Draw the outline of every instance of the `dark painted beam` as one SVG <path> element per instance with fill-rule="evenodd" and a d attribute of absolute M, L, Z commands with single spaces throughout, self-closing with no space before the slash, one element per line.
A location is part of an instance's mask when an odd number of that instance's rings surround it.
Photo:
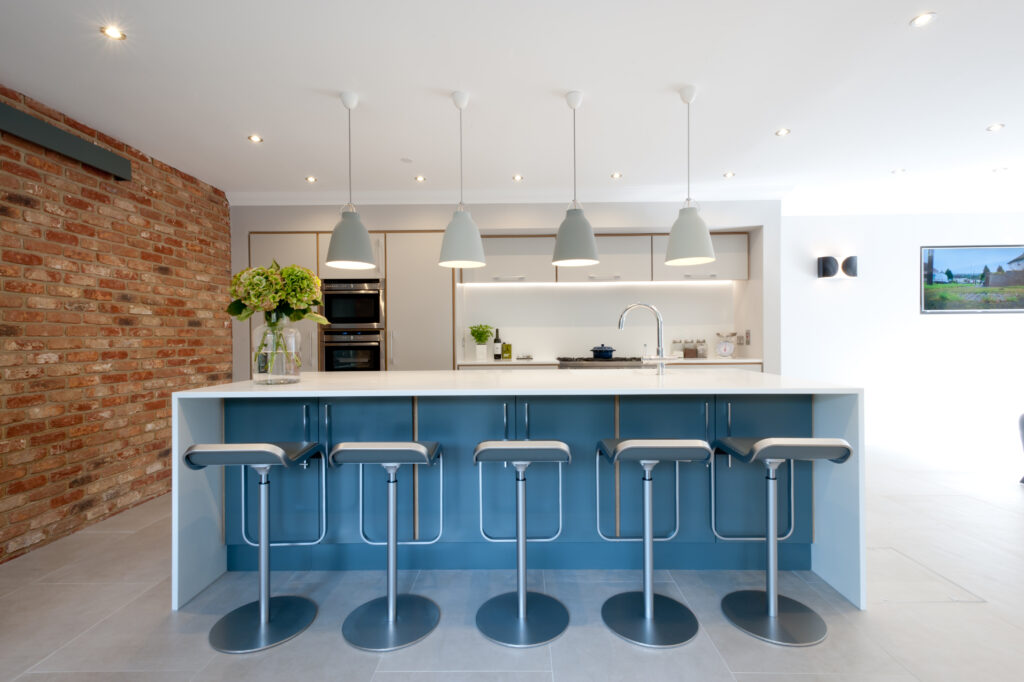
<path fill-rule="evenodd" d="M 6 132 L 113 175 L 118 180 L 131 181 L 131 164 L 128 159 L 102 148 L 97 145 L 0 102 L 0 131 Z"/>

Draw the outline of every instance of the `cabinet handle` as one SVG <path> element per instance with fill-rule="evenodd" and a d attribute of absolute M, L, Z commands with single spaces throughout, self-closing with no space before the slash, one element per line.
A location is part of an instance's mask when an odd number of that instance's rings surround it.
<path fill-rule="evenodd" d="M 621 279 L 621 274 L 603 275 L 596 275 L 592 274 L 587 276 L 590 281 L 616 281 Z"/>
<path fill-rule="evenodd" d="M 524 402 L 524 418 L 525 436 L 525 440 L 530 440 L 530 430 L 529 407 L 529 402 Z"/>
<path fill-rule="evenodd" d="M 508 412 L 508 404 L 506 401 L 503 405 L 503 414 L 504 436 L 504 440 L 508 440 L 509 431 Z"/>
<path fill-rule="evenodd" d="M 709 403 L 707 400 L 704 407 L 705 427 L 705 439 L 706 441 L 710 440 L 709 423 Z"/>
<path fill-rule="evenodd" d="M 493 276 L 491 279 L 496 282 L 506 282 L 525 281 L 527 277 L 526 275 L 512 275 L 508 276 Z"/>
<path fill-rule="evenodd" d="M 309 404 L 304 402 L 303 407 L 303 436 L 304 440 L 309 441 Z"/>
<path fill-rule="evenodd" d="M 324 441 L 326 448 L 327 457 L 330 455 L 331 447 L 331 406 L 329 402 L 324 405 Z"/>
<path fill-rule="evenodd" d="M 389 335 L 388 348 L 389 362 L 390 366 L 395 366 L 395 332 L 390 330 Z"/>
<path fill-rule="evenodd" d="M 732 437 L 732 405 L 731 401 L 727 403 L 727 435 Z M 732 457 L 730 453 L 727 458 L 728 469 L 732 467 Z"/>

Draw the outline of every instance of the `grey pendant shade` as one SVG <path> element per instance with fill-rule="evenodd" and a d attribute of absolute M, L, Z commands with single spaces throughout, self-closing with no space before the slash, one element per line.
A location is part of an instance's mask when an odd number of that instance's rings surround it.
<path fill-rule="evenodd" d="M 462 127 L 462 112 L 468 104 L 469 97 L 468 93 L 458 91 L 452 93 L 452 99 L 459 112 L 459 176 L 460 194 L 458 206 L 444 233 L 441 251 L 438 264 L 443 267 L 456 268 L 476 268 L 486 266 L 481 235 L 469 212 L 465 210 L 462 202 L 463 180 Z"/>
<path fill-rule="evenodd" d="M 327 253 L 326 264 L 334 268 L 359 270 L 376 268 L 372 244 L 367 230 L 363 224 L 358 213 L 354 211 L 343 210 L 341 220 L 334 226 Z"/>
<path fill-rule="evenodd" d="M 710 234 L 696 207 L 689 206 L 680 209 L 678 217 L 672 226 L 667 248 L 665 265 L 695 265 L 709 263 L 715 261 L 715 256 Z"/>
<path fill-rule="evenodd" d="M 368 232 L 352 202 L 352 178 L 351 111 L 358 105 L 358 97 L 356 93 L 342 91 L 341 96 L 343 104 L 348 111 L 348 162 L 349 202 L 342 210 L 342 219 L 334 226 L 327 253 L 326 265 L 339 269 L 362 270 L 374 269 L 376 265 L 371 241 Z"/>
<path fill-rule="evenodd" d="M 561 267 L 585 266 L 599 263 L 596 242 L 592 227 L 583 212 L 582 208 L 571 208 L 566 211 L 566 216 L 558 229 L 552 263 Z"/>
<path fill-rule="evenodd" d="M 469 212 L 459 209 L 454 212 L 453 216 L 444 233 L 439 261 L 439 265 L 452 268 L 473 268 L 485 266 L 485 259 L 481 235 Z"/>
<path fill-rule="evenodd" d="M 687 127 L 686 131 L 687 149 L 687 199 L 671 229 L 665 260 L 666 265 L 675 266 L 696 265 L 710 263 L 716 259 L 709 230 L 690 196 L 690 106 L 695 96 L 695 87 L 687 86 L 679 93 L 687 108 Z"/>
<path fill-rule="evenodd" d="M 573 112 L 573 200 L 557 232 L 555 248 L 552 259 L 553 264 L 560 267 L 575 267 L 599 264 L 596 241 L 593 230 L 576 198 L 576 124 L 575 113 L 582 101 L 582 92 L 572 91 L 566 94 L 567 103 Z"/>

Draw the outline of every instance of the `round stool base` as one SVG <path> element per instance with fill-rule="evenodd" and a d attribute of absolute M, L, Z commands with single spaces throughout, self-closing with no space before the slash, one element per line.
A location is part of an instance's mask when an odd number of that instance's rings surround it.
<path fill-rule="evenodd" d="M 827 636 L 827 627 L 823 619 L 815 612 L 800 602 L 781 595 L 778 596 L 778 614 L 776 618 L 769 618 L 766 592 L 758 590 L 744 590 L 730 593 L 723 598 L 721 604 L 723 613 L 730 622 L 740 629 L 757 638 L 771 643 L 788 646 L 808 646 L 821 642 Z"/>
<path fill-rule="evenodd" d="M 607 600 L 602 607 L 602 618 L 607 627 L 620 637 L 632 643 L 648 647 L 663 648 L 677 646 L 687 642 L 695 636 L 699 628 L 697 620 L 691 610 L 674 599 L 658 594 L 654 594 L 654 616 L 651 620 L 644 617 L 644 604 L 643 591 L 634 591 L 615 595 Z"/>
<path fill-rule="evenodd" d="M 303 597 L 293 596 L 276 596 L 269 599 L 269 622 L 261 626 L 259 601 L 250 602 L 232 611 L 223 617 L 214 625 L 209 634 L 209 643 L 213 649 L 226 653 L 249 653 L 263 650 L 291 639 L 308 628 L 316 618 L 318 608 L 315 603 Z"/>
<path fill-rule="evenodd" d="M 521 621 L 518 617 L 518 601 L 516 592 L 509 592 L 497 596 L 484 603 L 479 609 L 476 616 L 476 624 L 479 631 L 490 640 L 506 646 L 522 648 L 542 645 L 555 639 L 567 628 L 569 621 L 569 614 L 565 606 L 558 600 L 545 594 L 534 592 L 526 592 L 526 618 Z"/>
<path fill-rule="evenodd" d="M 430 634 L 438 625 L 440 617 L 440 610 L 437 604 L 429 599 L 418 595 L 400 594 L 396 596 L 396 620 L 389 622 L 387 616 L 387 597 L 381 597 L 365 603 L 350 613 L 342 625 L 342 635 L 353 646 L 360 649 L 379 652 L 390 651 L 414 644 Z"/>

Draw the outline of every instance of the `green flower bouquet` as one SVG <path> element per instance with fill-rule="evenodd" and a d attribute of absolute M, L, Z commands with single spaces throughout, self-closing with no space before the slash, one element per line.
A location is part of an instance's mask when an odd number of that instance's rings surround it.
<path fill-rule="evenodd" d="M 286 325 L 288 321 L 295 322 L 305 319 L 311 319 L 320 324 L 327 324 L 326 318 L 314 309 L 322 303 L 321 281 L 311 270 L 297 265 L 279 266 L 275 261 L 268 267 L 250 267 L 235 274 L 232 279 L 229 292 L 233 299 L 225 311 L 240 321 L 245 321 L 258 312 L 264 312 L 264 323 L 253 332 L 253 380 L 257 383 L 277 384 L 298 382 L 301 365 L 301 336 L 297 330 Z"/>

